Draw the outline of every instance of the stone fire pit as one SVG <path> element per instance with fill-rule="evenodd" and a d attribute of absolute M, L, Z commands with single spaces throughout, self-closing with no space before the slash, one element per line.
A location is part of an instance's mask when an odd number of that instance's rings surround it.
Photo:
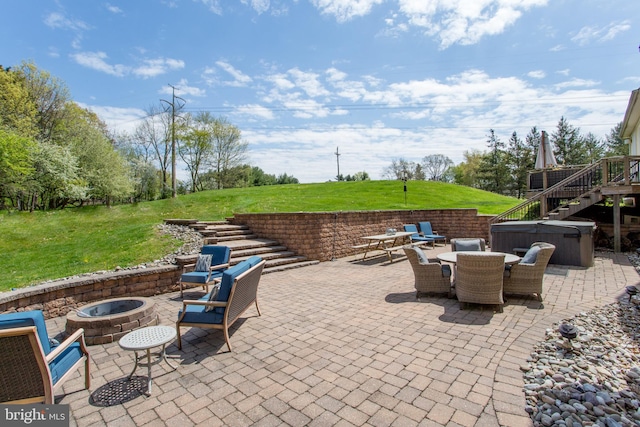
<path fill-rule="evenodd" d="M 139 297 L 122 297 L 96 302 L 67 313 L 66 333 L 71 334 L 81 327 L 85 332 L 85 340 L 87 345 L 111 343 L 118 340 L 127 333 L 135 329 L 158 324 L 158 319 L 155 309 L 155 302 L 149 298 Z"/>

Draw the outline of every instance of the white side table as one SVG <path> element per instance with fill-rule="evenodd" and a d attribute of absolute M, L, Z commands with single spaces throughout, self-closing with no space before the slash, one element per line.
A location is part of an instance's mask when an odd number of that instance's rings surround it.
<path fill-rule="evenodd" d="M 144 354 L 138 357 L 138 351 L 146 350 L 148 385 L 147 395 L 151 395 L 152 383 L 151 366 L 164 360 L 167 364 L 175 370 L 177 367 L 170 363 L 166 356 L 165 345 L 176 337 L 176 329 L 167 326 L 160 325 L 141 328 L 128 333 L 119 340 L 120 347 L 125 350 L 134 351 L 135 355 L 135 365 L 131 373 L 128 377 L 129 380 L 135 372 L 139 364 L 139 360 L 145 357 Z M 151 349 L 162 345 L 162 350 L 157 354 L 159 359 L 151 363 Z"/>

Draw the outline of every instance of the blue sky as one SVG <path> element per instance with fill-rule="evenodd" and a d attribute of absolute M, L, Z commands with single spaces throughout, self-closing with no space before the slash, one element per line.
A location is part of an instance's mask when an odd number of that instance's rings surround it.
<path fill-rule="evenodd" d="M 552 133 L 561 115 L 584 133 L 591 132 L 602 139 L 623 117 L 631 91 L 640 86 L 640 2 L 625 0 L 256 0 L 175 0 L 119 1 L 23 0 L 6 4 L 0 19 L 0 63 L 7 67 L 28 59 L 65 81 L 75 102 L 96 112 L 115 132 L 131 131 L 148 108 L 171 96 L 169 84 L 178 88 L 177 94 L 186 100 L 185 112 L 209 111 L 239 127 L 249 147 L 249 162 L 272 174 L 288 173 L 303 182 L 324 182 L 337 176 L 336 146 L 340 153 L 340 172 L 344 175 L 365 171 L 374 179 L 382 179 L 385 167 L 398 157 L 417 162 L 429 154 L 444 154 L 459 164 L 465 150 L 485 150 L 489 128 L 505 142 L 515 130 L 523 140 L 532 125 Z"/>

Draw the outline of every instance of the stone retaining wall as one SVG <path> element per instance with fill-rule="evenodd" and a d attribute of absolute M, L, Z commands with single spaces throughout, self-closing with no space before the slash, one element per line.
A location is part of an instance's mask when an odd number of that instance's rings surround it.
<path fill-rule="evenodd" d="M 433 229 L 448 238 L 465 237 L 482 237 L 489 241 L 489 220 L 493 217 L 478 214 L 476 209 L 452 209 L 443 210 L 340 212 L 257 214 L 237 214 L 228 221 L 233 224 L 247 225 L 260 237 L 276 240 L 299 254 L 315 260 L 325 261 L 355 254 L 352 246 L 364 243 L 361 237 L 366 235 L 381 234 L 389 227 L 402 231 L 402 224 L 431 221 Z M 0 294 L 0 313 L 41 309 L 47 318 L 63 316 L 72 310 L 95 301 L 124 296 L 151 296 L 178 290 L 177 283 L 182 271 L 181 264 L 193 260 L 196 256 L 184 256 L 177 259 L 178 264 L 137 270 L 125 270 L 58 281 Z"/>
<path fill-rule="evenodd" d="M 259 236 L 276 240 L 301 255 L 321 261 L 325 261 L 355 254 L 352 246 L 366 243 L 361 237 L 367 235 L 383 234 L 390 227 L 402 231 L 403 224 L 430 221 L 433 229 L 448 238 L 467 237 L 482 237 L 489 242 L 490 236 L 489 220 L 494 216 L 479 215 L 476 209 L 445 209 L 437 210 L 385 211 L 343 212 L 324 212 L 276 213 L 237 214 L 227 220 L 233 224 L 246 225 Z"/>
<path fill-rule="evenodd" d="M 175 264 L 138 270 L 125 270 L 58 281 L 20 289 L 0 294 L 0 313 L 41 309 L 47 318 L 64 316 L 70 311 L 91 302 L 125 296 L 151 296 L 174 291 L 178 289 L 177 283 L 182 270 Z"/>

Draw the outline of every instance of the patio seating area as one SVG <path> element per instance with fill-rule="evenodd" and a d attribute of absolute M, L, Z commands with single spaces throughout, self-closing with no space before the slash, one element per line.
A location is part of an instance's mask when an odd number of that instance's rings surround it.
<path fill-rule="evenodd" d="M 594 268 L 549 265 L 544 276 L 544 302 L 540 302 L 535 295 L 507 298 L 501 314 L 477 305 L 462 311 L 457 301 L 444 295 L 416 296 L 415 275 L 405 255 L 396 252 L 393 264 L 384 256 L 362 260 L 361 254 L 315 265 L 262 275 L 258 292 L 261 316 L 254 310 L 247 310 L 230 329 L 233 352 L 228 351 L 222 330 L 182 328 L 182 351 L 175 341 L 166 345 L 167 356 L 177 369 L 162 363 L 154 367 L 152 396 L 145 396 L 146 378 L 140 374 L 126 381 L 134 365 L 133 356 L 115 343 L 88 347 L 91 359 L 91 388 L 86 391 L 81 369 L 62 385 L 63 393 L 57 392 L 55 403 L 71 404 L 71 425 L 86 426 L 105 423 L 121 426 L 193 425 L 392 426 L 526 426 L 532 424 L 526 411 L 521 367 L 552 324 L 573 315 L 626 297 L 625 286 L 638 284 L 640 278 L 625 254 L 596 253 Z M 174 327 L 183 304 L 179 291 L 154 297 L 161 324 Z M 50 336 L 65 330 L 64 316 L 46 321 Z M 430 259 L 450 248 L 438 246 L 425 250 Z M 185 299 L 200 298 L 202 289 L 185 289 Z"/>

